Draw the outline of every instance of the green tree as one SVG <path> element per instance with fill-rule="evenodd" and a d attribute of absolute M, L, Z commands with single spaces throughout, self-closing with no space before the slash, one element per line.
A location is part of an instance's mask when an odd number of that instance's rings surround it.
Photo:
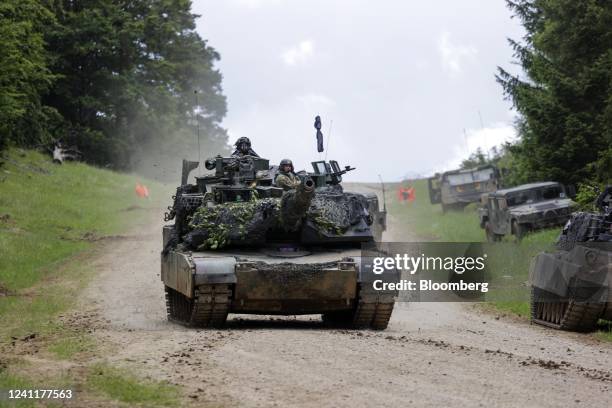
<path fill-rule="evenodd" d="M 220 55 L 201 39 L 195 30 L 196 15 L 191 13 L 191 0 L 76 0 L 50 1 L 46 3 L 56 16 L 58 24 L 47 31 L 46 38 L 55 55 L 51 69 L 60 77 L 43 101 L 58 110 L 64 119 L 61 129 L 55 130 L 68 142 L 77 145 L 89 161 L 103 165 L 109 164 L 117 168 L 134 168 L 153 151 L 169 157 L 184 156 L 195 149 L 192 126 L 188 123 L 197 115 L 203 135 L 203 144 L 222 152 L 227 148 L 227 135 L 219 124 L 226 112 L 226 101 L 221 88 L 221 74 L 213 67 Z M 194 91 L 199 95 L 197 107 L 195 103 Z"/>
<path fill-rule="evenodd" d="M 476 151 L 470 154 L 468 158 L 463 160 L 460 166 L 461 169 L 465 169 L 472 168 L 490 163 L 488 159 L 480 147 Z"/>
<path fill-rule="evenodd" d="M 514 75 L 499 67 L 497 78 L 521 115 L 517 125 L 521 138 L 520 142 L 510 148 L 523 181 L 551 179 L 568 183 L 579 183 L 586 179 L 609 180 L 612 176 L 612 29 L 612 2 L 608 0 L 507 0 L 508 5 L 522 22 L 526 32 L 522 42 L 509 40 L 517 59 L 527 76 Z"/>
<path fill-rule="evenodd" d="M 47 134 L 47 121 L 53 117 L 53 111 L 42 106 L 41 97 L 52 84 L 54 77 L 48 69 L 49 56 L 45 48 L 43 37 L 43 28 L 53 24 L 53 15 L 36 0 L 5 0 L 0 3 L 0 147 L 10 140 L 23 145 L 32 145 L 41 141 Z"/>

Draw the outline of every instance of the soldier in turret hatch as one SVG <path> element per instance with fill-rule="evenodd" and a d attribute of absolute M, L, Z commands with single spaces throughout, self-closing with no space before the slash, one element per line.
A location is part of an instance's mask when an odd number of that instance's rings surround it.
<path fill-rule="evenodd" d="M 251 147 L 251 143 L 248 137 L 240 137 L 235 144 L 235 150 L 232 154 L 232 156 L 237 157 L 249 156 L 260 157 Z"/>
<path fill-rule="evenodd" d="M 275 182 L 276 186 L 284 189 L 285 191 L 297 188 L 301 183 L 300 179 L 294 172 L 292 161 L 289 159 L 282 159 L 279 166 L 279 171 L 276 177 Z"/>

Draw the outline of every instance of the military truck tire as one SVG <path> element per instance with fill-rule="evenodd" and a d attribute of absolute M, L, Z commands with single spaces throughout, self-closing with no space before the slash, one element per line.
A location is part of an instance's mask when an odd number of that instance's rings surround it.
<path fill-rule="evenodd" d="M 566 299 L 541 289 L 531 286 L 531 299 L 530 304 L 531 322 L 556 329 L 580 332 L 586 332 L 594 330 L 601 315 L 605 307 L 605 303 L 601 303 L 580 301 L 572 294 Z"/>
<path fill-rule="evenodd" d="M 497 234 L 496 234 L 492 231 L 491 226 L 489 222 L 486 222 L 484 227 L 486 236 L 488 242 L 497 242 L 501 241 L 501 236 Z"/>
<path fill-rule="evenodd" d="M 517 241 L 521 241 L 527 233 L 528 229 L 526 225 L 520 224 L 515 220 L 516 221 L 512 221 L 511 227 L 511 231 Z"/>
<path fill-rule="evenodd" d="M 168 286 L 165 286 L 166 302 L 168 320 L 190 327 L 196 327 L 205 328 L 209 327 L 220 328 L 224 326 L 226 322 L 230 306 L 232 290 L 230 285 L 201 285 L 196 290 L 192 299 Z"/>

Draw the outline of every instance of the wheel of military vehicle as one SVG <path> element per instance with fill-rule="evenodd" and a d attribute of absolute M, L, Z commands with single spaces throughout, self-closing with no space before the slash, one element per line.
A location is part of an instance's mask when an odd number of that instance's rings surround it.
<path fill-rule="evenodd" d="M 484 230 L 485 228 L 486 237 L 488 242 L 497 242 L 501 241 L 501 236 L 493 232 L 491 226 L 489 222 L 487 222 L 486 221 Z"/>
<path fill-rule="evenodd" d="M 572 331 L 586 332 L 594 330 L 605 306 L 605 303 L 587 302 L 577 300 L 575 292 L 567 298 L 563 298 L 557 295 L 532 286 L 530 307 L 531 315 L 531 322 L 557 329 Z"/>
<path fill-rule="evenodd" d="M 523 239 L 526 234 L 528 230 L 526 226 L 522 224 L 520 224 L 516 221 L 512 221 L 511 227 L 511 231 L 517 241 L 521 241 Z"/>
<path fill-rule="evenodd" d="M 230 285 L 200 285 L 195 293 L 192 300 L 183 294 L 165 285 L 167 315 L 169 320 L 191 327 L 209 327 L 220 328 L 224 326 L 228 315 L 232 292 Z"/>

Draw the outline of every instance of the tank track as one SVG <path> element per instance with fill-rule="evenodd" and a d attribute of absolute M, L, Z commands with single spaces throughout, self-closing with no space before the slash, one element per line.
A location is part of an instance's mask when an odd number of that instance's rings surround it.
<path fill-rule="evenodd" d="M 196 289 L 193 300 L 183 294 L 167 286 L 165 286 L 167 314 L 169 320 L 187 326 L 205 328 L 209 327 L 220 328 L 225 325 L 231 304 L 232 290 L 231 285 L 201 285 Z"/>
<path fill-rule="evenodd" d="M 580 302 L 573 298 L 563 299 L 557 295 L 558 299 L 553 299 L 556 295 L 545 292 L 539 288 L 531 287 L 531 300 L 530 305 L 532 322 L 538 324 L 556 329 L 581 332 L 592 331 L 595 327 L 605 307 L 605 303 L 585 302 Z M 541 301 L 545 293 L 547 301 Z"/>
<path fill-rule="evenodd" d="M 387 328 L 394 306 L 394 302 L 386 303 L 365 301 L 360 297 L 353 319 L 353 327 L 358 328 L 370 328 L 376 330 L 383 330 Z"/>
<path fill-rule="evenodd" d="M 356 329 L 364 329 L 383 330 L 387 328 L 394 306 L 394 301 L 382 301 L 375 295 L 365 296 L 361 296 L 354 310 L 338 312 L 332 312 L 323 314 L 323 320 L 328 326 Z"/>

